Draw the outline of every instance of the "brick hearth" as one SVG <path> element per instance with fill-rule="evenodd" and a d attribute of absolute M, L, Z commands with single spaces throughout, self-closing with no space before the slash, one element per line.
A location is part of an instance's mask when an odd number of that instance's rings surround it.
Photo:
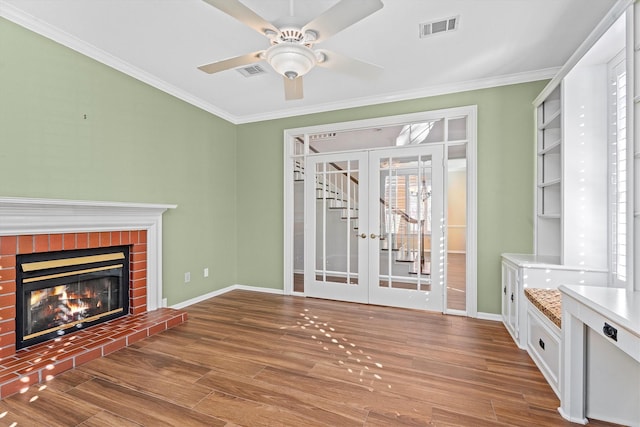
<path fill-rule="evenodd" d="M 27 389 L 30 385 L 49 380 L 55 375 L 122 348 L 149 336 L 163 331 L 186 321 L 186 313 L 178 310 L 163 308 L 147 312 L 147 234 L 146 230 L 90 232 L 9 236 L 0 236 L 0 399 Z M 130 244 L 130 264 L 129 315 L 46 342 L 16 351 L 15 345 L 16 285 L 16 254 L 22 254 L 52 251 L 106 247 Z"/>

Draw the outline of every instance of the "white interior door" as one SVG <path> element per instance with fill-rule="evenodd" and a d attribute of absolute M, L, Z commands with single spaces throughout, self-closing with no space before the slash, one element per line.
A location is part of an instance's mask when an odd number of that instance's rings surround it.
<path fill-rule="evenodd" d="M 446 264 L 443 233 L 443 181 L 442 146 L 438 145 L 307 156 L 306 170 L 313 173 L 305 178 L 305 294 L 309 296 L 355 302 L 423 309 L 442 312 L 444 305 L 444 268 Z"/>
<path fill-rule="evenodd" d="M 369 187 L 368 178 L 368 152 L 355 152 L 308 156 L 306 161 L 305 200 L 305 294 L 314 297 L 364 303 L 368 303 L 368 237 L 365 233 L 368 228 L 367 204 Z"/>
<path fill-rule="evenodd" d="M 444 267 L 447 263 L 444 238 L 443 201 L 444 188 L 443 177 L 442 146 L 418 146 L 399 149 L 378 150 L 370 152 L 370 174 L 369 225 L 370 229 L 369 260 L 369 303 L 443 312 L 445 306 Z"/>

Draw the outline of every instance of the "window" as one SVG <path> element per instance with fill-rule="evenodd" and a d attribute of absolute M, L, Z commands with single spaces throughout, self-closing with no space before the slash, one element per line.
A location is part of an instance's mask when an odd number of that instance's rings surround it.
<path fill-rule="evenodd" d="M 613 284 L 624 287 L 627 280 L 627 167 L 626 96 L 626 63 L 623 51 L 609 63 L 608 71 L 610 84 L 609 99 L 609 148 L 610 204 L 609 208 L 610 228 L 611 262 L 611 269 Z"/>

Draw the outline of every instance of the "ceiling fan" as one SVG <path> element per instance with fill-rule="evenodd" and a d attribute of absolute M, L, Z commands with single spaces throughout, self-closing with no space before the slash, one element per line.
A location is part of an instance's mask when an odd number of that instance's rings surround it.
<path fill-rule="evenodd" d="M 373 77 L 381 71 L 380 67 L 323 49 L 313 49 L 314 44 L 321 42 L 384 7 L 381 0 L 341 0 L 322 14 L 302 27 L 293 24 L 275 25 L 265 20 L 238 0 L 203 0 L 207 3 L 243 23 L 268 38 L 271 46 L 266 49 L 200 66 L 197 68 L 210 74 L 266 60 L 274 70 L 284 77 L 285 100 L 301 99 L 303 95 L 302 77 L 317 65 L 326 68 L 363 77 Z"/>

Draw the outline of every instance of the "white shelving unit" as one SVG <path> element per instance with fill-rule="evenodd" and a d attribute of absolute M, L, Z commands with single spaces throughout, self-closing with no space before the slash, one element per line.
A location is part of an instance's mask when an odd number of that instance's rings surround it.
<path fill-rule="evenodd" d="M 562 153 L 563 149 L 562 120 L 562 108 L 561 85 L 558 85 L 551 93 L 536 109 L 537 137 L 537 191 L 536 234 L 536 251 L 537 255 L 560 257 L 562 253 L 562 241 L 561 237 L 562 223 Z"/>
<path fill-rule="evenodd" d="M 564 374 L 573 361 L 564 357 L 568 347 L 565 318 L 560 329 L 550 323 L 536 307 L 528 303 L 524 292 L 526 288 L 554 289 L 560 286 L 573 285 L 590 292 L 620 286 L 616 268 L 625 263 L 613 264 L 617 248 L 626 244 L 630 248 L 621 253 L 634 261 L 635 269 L 627 269 L 627 281 L 634 281 L 636 291 L 639 283 L 632 274 L 640 268 L 640 210 L 638 203 L 640 199 L 640 131 L 637 125 L 640 117 L 638 90 L 640 79 L 632 79 L 640 68 L 640 4 L 629 0 L 620 0 L 535 100 L 536 156 L 534 254 L 502 254 L 502 315 L 505 326 L 519 347 L 526 348 L 562 401 L 563 417 L 579 422 L 574 413 L 584 417 L 584 405 L 576 411 L 571 408 L 575 400 L 584 397 L 591 406 L 616 392 L 627 395 L 629 387 L 627 383 L 620 383 L 620 390 L 609 386 L 604 392 L 593 386 L 576 398 Z M 616 159 L 630 158 L 615 145 L 621 140 L 619 132 L 626 132 L 626 152 L 631 152 L 629 135 L 636 135 L 633 159 L 626 161 L 626 180 L 617 179 L 619 164 Z M 584 381 L 585 372 L 593 382 L 599 367 L 590 364 L 589 370 L 579 370 L 577 381 Z M 627 222 L 621 221 L 618 211 L 634 202 L 634 212 L 627 212 Z M 604 412 L 593 411 L 587 415 L 611 421 Z M 618 190 L 620 181 L 633 184 Z M 621 69 L 626 71 L 626 83 L 621 80 Z M 627 241 L 620 240 L 620 228 L 627 237 Z M 626 65 L 620 65 L 621 56 L 627 59 Z M 623 110 L 620 106 L 624 96 L 627 101 Z M 635 7 L 635 13 L 629 14 L 630 6 Z M 618 374 L 620 369 L 615 365 L 612 369 Z"/>

